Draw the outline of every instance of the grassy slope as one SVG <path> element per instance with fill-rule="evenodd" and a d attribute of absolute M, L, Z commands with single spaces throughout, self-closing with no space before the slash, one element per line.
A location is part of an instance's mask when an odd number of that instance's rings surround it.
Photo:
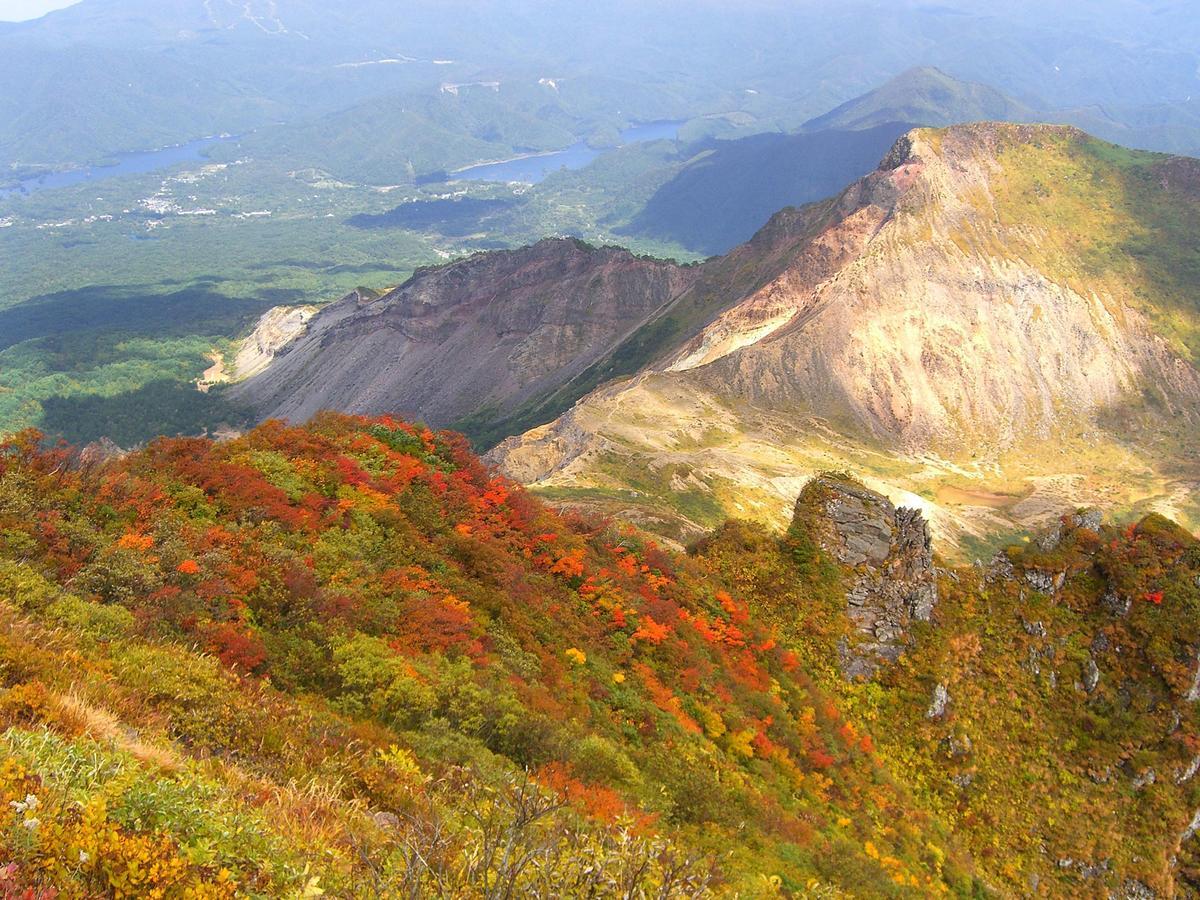
<path fill-rule="evenodd" d="M 289 895 L 374 895 L 391 889 L 473 897 L 511 875 L 515 891 L 573 897 L 596 872 L 672 896 L 738 891 L 744 896 L 773 896 L 783 889 L 833 896 L 841 889 L 876 897 L 979 892 L 953 840 L 879 764 L 866 726 L 849 718 L 697 562 L 665 553 L 630 530 L 563 520 L 480 467 L 459 440 L 390 421 L 326 417 L 303 429 L 265 426 L 234 442 L 162 441 L 106 467 L 65 468 L 63 455 L 20 439 L 0 451 L 0 781 L 5 820 L 0 855 L 15 883 L 81 892 Z M 518 875 L 485 847 L 510 840 L 544 862 Z"/>
<path fill-rule="evenodd" d="M 1029 141 L 1006 141 L 999 156 L 1004 175 L 997 180 L 997 210 L 1006 232 L 1007 252 L 1021 255 L 1052 277 L 1058 277 L 1085 296 L 1092 294 L 1126 303 L 1146 314 L 1157 331 L 1169 340 L 1175 350 L 1195 364 L 1200 363 L 1200 309 L 1195 288 L 1200 282 L 1200 250 L 1194 238 L 1200 225 L 1200 165 L 1192 160 L 1130 150 L 1077 133 L 1042 131 Z"/>

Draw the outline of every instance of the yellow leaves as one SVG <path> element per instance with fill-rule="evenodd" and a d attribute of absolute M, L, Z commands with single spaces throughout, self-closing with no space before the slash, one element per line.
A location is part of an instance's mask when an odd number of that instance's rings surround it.
<path fill-rule="evenodd" d="M 393 744 L 386 748 L 381 748 L 376 751 L 379 761 L 388 769 L 389 773 L 405 784 L 414 785 L 423 784 L 429 780 L 419 766 L 415 756 L 408 750 Z"/>
<path fill-rule="evenodd" d="M 576 664 L 581 666 L 585 664 L 587 660 L 586 654 L 582 651 L 573 647 L 566 650 L 564 654 L 567 658 Z"/>
<path fill-rule="evenodd" d="M 622 684 L 625 682 L 626 678 L 625 674 L 618 671 L 613 673 L 612 680 L 614 684 Z"/>
<path fill-rule="evenodd" d="M 104 798 L 96 795 L 83 804 L 70 803 L 57 794 L 43 792 L 25 770 L 10 759 L 0 763 L 0 797 L 7 798 L 22 788 L 35 787 L 36 793 L 27 793 L 19 803 L 26 815 L 35 808 L 40 818 L 29 830 L 28 843 L 19 848 L 0 846 L 0 852 L 18 853 L 23 864 L 42 870 L 69 895 L 106 895 L 118 898 L 157 898 L 179 896 L 201 900 L 226 900 L 236 894 L 236 885 L 230 872 L 215 880 L 208 879 L 181 857 L 173 840 L 162 832 L 143 833 L 131 831 L 110 819 Z"/>
<path fill-rule="evenodd" d="M 783 896 L 782 890 L 783 884 L 782 879 L 779 875 L 762 873 L 758 875 L 756 896 L 766 897 L 779 896 Z"/>
<path fill-rule="evenodd" d="M 700 720 L 705 732 L 709 737 L 717 738 L 725 734 L 727 730 L 725 723 L 721 716 L 715 711 L 706 705 L 701 703 L 697 703 L 697 707 Z"/>
<path fill-rule="evenodd" d="M 756 731 L 752 729 L 745 729 L 731 736 L 729 745 L 731 752 L 746 758 L 753 758 L 754 752 L 752 741 L 756 734 Z"/>
<path fill-rule="evenodd" d="M 872 841 L 869 840 L 864 843 L 864 851 L 867 856 L 872 859 L 877 860 L 880 858 L 880 854 L 876 846 Z"/>

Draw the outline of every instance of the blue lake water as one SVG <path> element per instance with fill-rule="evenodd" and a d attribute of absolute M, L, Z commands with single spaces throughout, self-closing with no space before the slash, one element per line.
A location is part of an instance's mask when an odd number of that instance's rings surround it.
<path fill-rule="evenodd" d="M 475 166 L 452 173 L 455 179 L 497 182 L 519 182 L 533 184 L 542 181 L 549 175 L 563 168 L 574 170 L 587 166 L 605 151 L 591 148 L 583 141 L 563 150 L 525 158 Z M 671 120 L 647 123 L 629 128 L 621 133 L 622 145 L 664 139 L 674 140 L 684 122 Z"/>
<path fill-rule="evenodd" d="M 213 137 L 201 139 L 175 146 L 155 150 L 120 154 L 113 165 L 93 166 L 31 177 L 21 181 L 17 187 L 0 188 L 0 197 L 31 193 L 48 189 L 68 187 L 88 182 L 96 182 L 121 175 L 144 174 L 185 162 L 203 160 L 203 149 L 228 138 Z"/>

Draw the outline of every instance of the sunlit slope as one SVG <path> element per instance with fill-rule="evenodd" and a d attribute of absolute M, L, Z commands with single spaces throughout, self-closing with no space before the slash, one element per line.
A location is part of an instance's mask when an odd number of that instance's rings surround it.
<path fill-rule="evenodd" d="M 843 466 L 927 508 L 939 528 L 953 538 L 981 537 L 1054 514 L 1067 496 L 1122 512 L 1152 507 L 1195 522 L 1190 493 L 1197 476 L 1192 441 L 1200 384 L 1196 368 L 1200 261 L 1193 236 L 1200 221 L 1200 162 L 1118 149 L 1070 128 L 990 124 L 915 131 L 897 145 L 879 170 L 842 193 L 829 220 L 799 243 L 778 276 L 742 297 L 676 350 L 664 353 L 631 380 L 597 389 L 555 423 L 502 445 L 493 455 L 513 475 L 557 494 L 635 508 L 647 497 L 675 503 L 683 533 L 732 513 L 782 522 L 798 483 L 814 471 Z"/>

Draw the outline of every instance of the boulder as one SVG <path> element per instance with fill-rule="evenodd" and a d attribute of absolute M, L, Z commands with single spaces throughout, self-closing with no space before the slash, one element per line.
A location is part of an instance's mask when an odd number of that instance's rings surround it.
<path fill-rule="evenodd" d="M 1090 655 L 1084 666 L 1083 679 L 1083 685 L 1087 693 L 1091 694 L 1095 691 L 1099 684 L 1101 679 L 1101 673 L 1094 659 Z"/>
<path fill-rule="evenodd" d="M 934 690 L 929 708 L 927 712 L 927 718 L 932 719 L 939 719 L 945 716 L 950 700 L 947 689 L 943 684 L 939 683 Z"/>

